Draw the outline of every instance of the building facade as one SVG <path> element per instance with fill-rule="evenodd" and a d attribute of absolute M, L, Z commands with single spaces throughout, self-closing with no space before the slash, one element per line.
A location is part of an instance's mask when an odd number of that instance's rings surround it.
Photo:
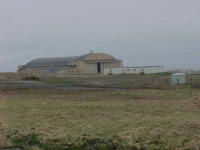
<path fill-rule="evenodd" d="M 92 53 L 84 55 L 72 57 L 68 57 L 48 58 L 41 58 L 33 60 L 29 62 L 25 65 L 20 65 L 18 68 L 18 72 L 23 73 L 29 73 L 37 75 L 44 74 L 99 74 L 97 73 L 105 74 L 105 70 L 109 68 L 109 69 L 114 68 L 118 68 L 123 67 L 123 63 L 122 60 L 117 59 L 112 56 L 108 54 L 102 53 Z"/>
<path fill-rule="evenodd" d="M 113 68 L 108 68 L 104 70 L 104 74 L 106 75 L 111 74 L 148 74 L 161 73 L 166 71 L 164 67 L 162 66 L 144 66 L 142 67 L 129 67 Z"/>

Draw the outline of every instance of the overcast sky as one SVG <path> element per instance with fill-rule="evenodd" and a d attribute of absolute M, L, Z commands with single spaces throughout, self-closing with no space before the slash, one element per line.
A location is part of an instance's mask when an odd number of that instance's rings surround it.
<path fill-rule="evenodd" d="M 35 58 L 42 57 L 53 57 L 81 55 L 87 53 L 92 49 L 96 52 L 101 52 L 108 53 L 118 58 L 123 59 L 126 66 L 157 65 L 164 65 L 167 67 L 182 67 L 184 66 L 196 68 L 200 68 L 200 0 L 0 0 L 0 72 L 16 71 L 18 65 L 23 64 Z"/>

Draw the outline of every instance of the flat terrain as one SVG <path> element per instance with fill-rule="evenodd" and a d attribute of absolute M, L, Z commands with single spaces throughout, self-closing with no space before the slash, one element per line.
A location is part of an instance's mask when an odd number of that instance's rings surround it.
<path fill-rule="evenodd" d="M 189 76 L 186 80 L 190 83 L 183 86 L 170 86 L 170 75 L 144 76 L 125 76 L 89 77 L 43 78 L 39 81 L 15 81 L 9 80 L 0 82 L 0 148 L 6 148 L 10 147 L 34 150 L 111 150 L 142 150 L 146 149 L 153 150 L 170 150 L 179 149 L 196 150 L 200 149 L 200 92 L 198 80 L 199 76 Z M 197 84 L 197 88 L 192 87 Z"/>
<path fill-rule="evenodd" d="M 43 149 L 41 145 L 36 142 L 36 144 L 30 143 L 26 141 L 27 139 L 22 137 L 30 135 L 29 140 L 34 140 L 38 135 L 42 135 L 41 143 L 49 142 L 55 146 L 60 147 L 57 149 L 64 149 L 63 146 L 67 143 L 83 143 L 84 139 L 94 139 L 98 138 L 107 140 L 108 139 L 119 140 L 126 146 L 128 145 L 133 148 L 140 149 L 144 148 L 149 149 L 176 149 L 180 148 L 185 149 L 199 148 L 200 140 L 200 90 L 192 90 L 184 87 L 184 89 L 162 90 L 145 89 L 131 90 L 84 90 L 68 91 L 64 90 L 24 89 L 4 89 L 0 90 L 0 116 L 1 120 L 0 124 L 1 132 L 1 147 L 10 146 L 21 146 L 27 149 Z M 98 139 L 96 144 L 98 145 Z"/>

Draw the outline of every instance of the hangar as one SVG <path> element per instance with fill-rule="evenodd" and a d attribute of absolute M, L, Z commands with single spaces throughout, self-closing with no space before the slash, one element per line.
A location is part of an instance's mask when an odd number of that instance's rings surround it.
<path fill-rule="evenodd" d="M 104 70 L 108 69 L 109 68 L 119 68 L 123 67 L 123 63 L 122 60 L 117 59 L 112 56 L 108 54 L 102 53 L 90 53 L 81 56 L 67 57 L 44 58 L 41 58 L 35 59 L 31 61 L 24 65 L 20 65 L 18 68 L 18 72 L 26 73 L 41 74 L 54 74 L 58 73 L 73 74 L 97 74 L 99 73 L 104 74 Z"/>

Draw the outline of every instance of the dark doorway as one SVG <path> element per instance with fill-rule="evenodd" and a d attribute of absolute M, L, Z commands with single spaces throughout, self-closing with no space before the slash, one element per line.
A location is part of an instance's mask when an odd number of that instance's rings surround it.
<path fill-rule="evenodd" d="M 97 73 L 101 73 L 101 63 L 97 63 Z"/>

